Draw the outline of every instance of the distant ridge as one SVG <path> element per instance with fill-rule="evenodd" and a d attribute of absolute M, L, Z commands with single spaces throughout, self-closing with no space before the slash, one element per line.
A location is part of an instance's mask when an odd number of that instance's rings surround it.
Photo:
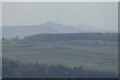
<path fill-rule="evenodd" d="M 107 30 L 105 30 L 92 27 L 85 25 L 80 25 L 76 27 L 77 26 L 68 26 L 54 22 L 50 21 L 47 22 L 39 25 L 30 25 L 16 26 L 11 26 L 3 27 L 2 30 L 2 36 L 7 38 L 16 37 L 14 36 L 19 36 L 20 38 L 24 38 L 22 37 L 36 34 L 45 33 L 80 33 L 95 32 L 100 32 L 104 33 L 104 32 L 108 33 L 113 31 Z"/>

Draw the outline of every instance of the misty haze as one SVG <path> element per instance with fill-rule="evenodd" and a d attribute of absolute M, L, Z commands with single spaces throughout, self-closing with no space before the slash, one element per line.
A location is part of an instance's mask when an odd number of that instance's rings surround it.
<path fill-rule="evenodd" d="M 19 36 L 20 38 L 24 38 L 22 37 L 35 34 L 44 33 L 86 33 L 88 32 L 93 33 L 97 32 L 104 33 L 117 33 L 117 31 L 104 29 L 93 27 L 86 25 L 81 24 L 83 25 L 71 26 L 69 26 L 57 23 L 50 21 L 47 22 L 40 25 L 34 25 L 20 26 L 13 26 L 3 27 L 2 32 L 3 32 L 3 36 L 7 38 L 9 38 Z"/>
<path fill-rule="evenodd" d="M 3 16 L 2 39 L 2 66 L 2 74 L 3 78 L 117 78 L 118 76 L 118 28 L 117 23 L 118 25 L 117 19 L 118 21 L 117 3 L 99 3 L 95 2 L 87 3 L 83 2 L 73 3 L 51 3 L 47 2 L 33 3 L 23 3 L 25 2 L 19 3 L 14 3 L 3 3 Z"/>

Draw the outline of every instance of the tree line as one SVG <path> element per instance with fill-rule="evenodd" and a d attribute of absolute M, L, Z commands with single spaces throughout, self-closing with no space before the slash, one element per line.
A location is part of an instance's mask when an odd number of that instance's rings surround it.
<path fill-rule="evenodd" d="M 50 65 L 35 63 L 23 63 L 25 62 L 10 60 L 12 59 L 3 58 L 2 67 L 2 77 L 5 78 L 116 78 L 117 76 L 117 74 L 110 72 L 101 71 L 93 70 L 88 70 L 81 66 L 72 68 L 61 65 L 57 64 L 59 65 Z"/>
<path fill-rule="evenodd" d="M 77 40 L 98 40 L 113 41 L 118 41 L 118 34 L 116 33 L 57 33 L 55 34 L 40 34 L 28 36 L 24 37 L 23 41 L 25 42 L 26 41 L 32 42 L 35 41 L 44 41 L 42 42 L 47 41 L 62 41 Z"/>

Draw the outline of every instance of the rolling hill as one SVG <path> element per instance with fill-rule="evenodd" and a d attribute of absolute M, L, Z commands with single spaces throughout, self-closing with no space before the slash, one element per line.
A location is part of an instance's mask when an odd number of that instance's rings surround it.
<path fill-rule="evenodd" d="M 35 25 L 31 25 L 17 26 L 7 26 L 2 28 L 2 36 L 7 38 L 16 37 L 14 36 L 19 36 L 21 38 L 25 36 L 26 36 L 42 33 L 78 33 L 93 32 L 113 32 L 109 30 L 105 30 L 92 27 L 85 25 L 71 26 L 64 25 L 57 23 L 49 21 L 50 22 L 43 23 L 45 24 Z"/>

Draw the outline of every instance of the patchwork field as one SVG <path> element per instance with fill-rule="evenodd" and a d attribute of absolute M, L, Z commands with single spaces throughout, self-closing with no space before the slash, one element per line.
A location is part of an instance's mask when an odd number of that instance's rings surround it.
<path fill-rule="evenodd" d="M 69 67 L 82 66 L 87 69 L 94 69 L 102 71 L 108 71 L 117 73 L 118 69 L 118 46 L 116 41 L 112 41 L 96 40 L 78 40 L 64 41 L 60 41 L 44 42 L 38 41 L 40 42 L 34 42 L 29 44 L 27 43 L 23 43 L 19 41 L 10 40 L 7 40 L 3 41 L 3 57 L 6 57 L 11 59 L 20 61 L 28 63 L 38 63 L 51 65 L 55 65 L 59 64 L 64 65 Z"/>

